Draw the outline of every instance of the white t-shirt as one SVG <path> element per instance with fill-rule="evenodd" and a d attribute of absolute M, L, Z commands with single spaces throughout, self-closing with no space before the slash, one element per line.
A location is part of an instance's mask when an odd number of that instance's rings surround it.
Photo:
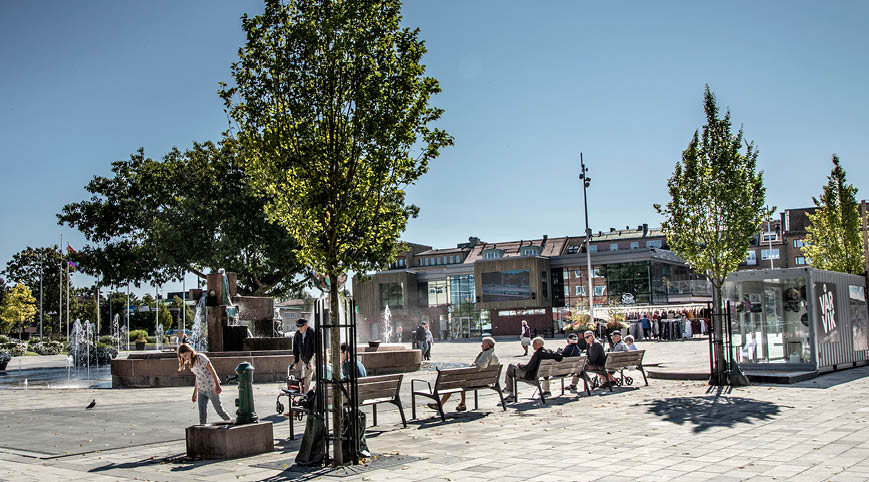
<path fill-rule="evenodd" d="M 196 378 L 196 386 L 199 392 L 205 392 L 214 393 L 216 390 L 215 382 L 208 368 L 209 360 L 204 354 L 198 353 L 191 366 L 191 370 L 194 374 Z"/>

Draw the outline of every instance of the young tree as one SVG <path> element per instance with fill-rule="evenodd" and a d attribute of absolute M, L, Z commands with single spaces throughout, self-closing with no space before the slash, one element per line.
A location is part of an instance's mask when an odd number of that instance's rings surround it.
<path fill-rule="evenodd" d="M 264 13 L 254 18 L 242 17 L 247 40 L 232 68 L 235 87 L 222 86 L 221 96 L 238 127 L 238 139 L 244 151 L 245 167 L 255 192 L 267 195 L 266 212 L 299 242 L 298 257 L 316 272 L 324 273 L 329 281 L 331 323 L 337 324 L 339 307 L 339 277 L 350 271 L 363 272 L 385 266 L 399 253 L 399 237 L 409 217 L 417 215 L 418 208 L 406 204 L 404 187 L 417 181 L 442 147 L 453 144 L 450 135 L 430 126 L 442 116 L 442 110 L 429 105 L 429 97 L 441 91 L 436 80 L 425 76 L 425 67 L 419 62 L 426 50 L 417 30 L 401 27 L 399 0 L 299 0 L 284 4 L 277 0 L 267 0 Z M 332 329 L 331 344 L 332 373 L 336 381 L 340 373 L 338 332 Z M 333 426 L 336 434 L 341 432 L 340 403 L 335 406 Z M 342 463 L 342 452 L 336 436 L 335 463 Z M 335 385 L 335 400 L 341 397 Z"/>
<path fill-rule="evenodd" d="M 722 286 L 729 273 L 737 269 L 761 223 L 773 211 L 765 208 L 765 190 L 762 171 L 758 173 L 756 163 L 758 153 L 754 143 L 744 143 L 742 128 L 735 136 L 731 131 L 730 111 L 719 119 L 715 97 L 707 85 L 704 97 L 704 108 L 707 121 L 702 130 L 702 136 L 696 131 L 669 181 L 668 186 L 671 199 L 664 208 L 656 203 L 655 209 L 665 217 L 662 227 L 670 248 L 689 263 L 696 272 L 704 274 L 714 287 L 717 312 L 723 313 Z M 720 337 L 715 346 L 716 367 L 709 383 L 726 384 L 720 317 L 713 317 L 713 329 Z"/>
<path fill-rule="evenodd" d="M 863 275 L 865 270 L 865 260 L 861 235 L 861 223 L 859 205 L 856 199 L 857 187 L 847 183 L 845 170 L 841 167 L 838 155 L 832 154 L 833 168 L 824 187 L 820 199 L 813 197 L 813 201 L 818 209 L 813 213 L 808 214 L 810 222 L 806 239 L 807 244 L 803 249 L 813 268 Z"/>
<path fill-rule="evenodd" d="M 39 300 L 40 276 L 42 276 L 43 300 L 44 323 L 47 330 L 59 318 L 53 318 L 47 313 L 59 313 L 59 290 L 61 284 L 65 285 L 65 274 L 60 271 L 64 262 L 61 251 L 55 247 L 40 247 L 36 248 L 28 247 L 12 255 L 3 272 L 8 280 L 18 280 L 29 287 L 38 304 Z M 60 282 L 63 275 L 64 281 Z"/>
<path fill-rule="evenodd" d="M 16 327 L 19 327 L 19 336 L 25 325 L 33 321 L 37 311 L 36 302 L 29 288 L 24 283 L 18 282 L 6 295 L 0 308 L 0 320 L 3 324 L 3 330 L 6 334 Z"/>
<path fill-rule="evenodd" d="M 159 284 L 180 278 L 186 271 L 203 277 L 208 269 L 215 271 L 221 267 L 237 273 L 240 294 L 279 296 L 295 291 L 306 279 L 305 268 L 294 255 L 297 245 L 283 228 L 270 222 L 263 211 L 265 199 L 248 186 L 236 144 L 230 138 L 220 143 L 194 143 L 193 147 L 184 151 L 174 148 L 160 160 L 149 159 L 140 148 L 129 160 L 113 162 L 111 177 L 95 176 L 85 188 L 94 196 L 87 200 L 66 205 L 58 216 L 59 222 L 79 229 L 93 245 L 81 248 L 75 256 L 82 269 L 91 274 L 100 274 L 103 285 L 123 285 L 129 281 Z"/>

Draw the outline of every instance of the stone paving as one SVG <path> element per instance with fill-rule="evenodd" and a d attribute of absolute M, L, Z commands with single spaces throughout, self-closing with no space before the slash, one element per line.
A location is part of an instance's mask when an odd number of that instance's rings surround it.
<path fill-rule="evenodd" d="M 639 385 L 578 395 L 557 396 L 544 406 L 531 399 L 532 388 L 520 386 L 520 400 L 505 411 L 498 407 L 496 394 L 480 392 L 480 410 L 449 414 L 445 424 L 418 399 L 418 419 L 402 430 L 397 411 L 381 406 L 378 426 L 368 430 L 368 445 L 379 458 L 397 454 L 419 457 L 414 461 L 350 476 L 345 480 L 759 480 L 869 480 L 869 407 L 864 402 L 869 391 L 869 367 L 861 367 L 786 386 L 759 385 L 726 391 L 711 390 L 702 382 L 650 380 L 650 386 Z M 206 481 L 339 479 L 332 474 L 293 472 L 292 462 L 300 441 L 287 442 L 288 428 L 285 419 L 274 415 L 275 384 L 259 384 L 254 387 L 259 416 L 275 421 L 276 452 L 249 458 L 217 462 L 185 460 L 184 427 L 197 421 L 190 388 L 127 390 L 0 390 L 0 480 L 199 480 Z M 470 361 L 478 349 L 478 343 L 437 343 L 433 352 L 436 364 Z M 518 359 L 518 343 L 499 343 L 497 349 L 504 363 Z M 436 373 L 428 367 L 405 377 L 403 392 L 408 393 L 410 377 L 432 380 Z M 675 343 L 648 343 L 650 354 L 658 350 L 671 356 Z M 224 407 L 232 407 L 236 387 L 228 385 L 223 395 Z M 83 409 L 94 398 L 98 406 L 90 412 Z M 410 394 L 403 394 L 408 417 Z M 449 400 L 446 408 L 452 411 L 457 400 Z"/>

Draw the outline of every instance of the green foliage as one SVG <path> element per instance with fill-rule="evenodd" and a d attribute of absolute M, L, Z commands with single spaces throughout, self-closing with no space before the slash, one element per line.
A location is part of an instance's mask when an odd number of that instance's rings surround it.
<path fill-rule="evenodd" d="M 6 363 L 11 360 L 12 356 L 11 354 L 6 351 L 0 351 L 0 365 Z"/>
<path fill-rule="evenodd" d="M 27 352 L 27 344 L 14 341 L 11 341 L 0 345 L 0 350 L 9 353 L 13 356 L 24 356 Z"/>
<path fill-rule="evenodd" d="M 5 335 L 0 335 L 0 344 L 3 344 L 9 342 L 9 337 Z"/>
<path fill-rule="evenodd" d="M 143 148 L 131 155 L 129 160 L 113 162 L 111 177 L 95 176 L 85 188 L 93 195 L 90 199 L 66 205 L 58 216 L 59 222 L 79 229 L 93 245 L 83 247 L 75 257 L 85 271 L 92 274 L 101 273 L 105 284 L 121 285 L 128 281 L 162 283 L 179 278 L 187 271 L 203 277 L 207 269 L 225 268 L 238 274 L 238 289 L 243 294 L 278 296 L 298 289 L 293 277 L 304 270 L 293 254 L 297 245 L 284 229 L 269 222 L 263 210 L 265 200 L 257 195 L 245 181 L 246 174 L 233 142 L 212 143 L 204 142 L 184 151 L 174 148 L 159 161 L 146 157 Z"/>
<path fill-rule="evenodd" d="M 731 131 L 730 111 L 720 119 L 714 96 L 706 85 L 704 104 L 707 122 L 703 127 L 702 136 L 696 131 L 668 183 L 670 200 L 665 207 L 655 204 L 657 211 L 665 217 L 662 227 L 670 247 L 699 273 L 705 274 L 719 293 L 725 278 L 745 259 L 747 250 L 762 221 L 773 211 L 765 208 L 765 191 L 762 172 L 757 172 L 757 150 L 753 142 L 744 144 L 742 128 L 735 136 Z"/>
<path fill-rule="evenodd" d="M 42 276 L 44 325 L 46 329 L 56 326 L 58 319 L 57 315 L 51 315 L 47 313 L 58 313 L 61 282 L 65 287 L 66 281 L 65 264 L 61 251 L 55 246 L 51 247 L 26 248 L 14 254 L 7 263 L 3 273 L 8 279 L 23 283 L 29 287 L 34 297 L 38 302 L 40 283 L 40 272 Z"/>
<path fill-rule="evenodd" d="M 110 335 L 103 335 L 98 338 L 98 342 L 101 343 L 108 345 L 113 345 L 111 344 L 115 343 L 115 339 Z"/>
<path fill-rule="evenodd" d="M 185 305 L 183 301 L 179 296 L 174 296 L 170 307 L 179 309 L 175 325 L 180 326 L 180 321 L 183 315 L 181 314 L 180 309 L 184 309 L 186 312 L 186 320 L 189 327 L 193 321 L 195 315 L 195 311 L 193 307 L 189 305 Z"/>
<path fill-rule="evenodd" d="M 141 339 L 141 340 L 145 340 L 148 335 L 147 331 L 145 330 L 131 330 L 129 334 L 129 337 L 130 341 L 135 341 Z"/>
<path fill-rule="evenodd" d="M 808 234 L 806 238 L 807 245 L 802 249 L 813 268 L 856 274 L 865 274 L 865 260 L 861 235 L 861 223 L 859 205 L 856 199 L 857 187 L 847 183 L 845 170 L 841 166 L 838 156 L 832 155 L 833 168 L 820 198 L 812 198 L 818 209 L 813 213 L 808 214 L 810 224 L 807 228 Z"/>
<path fill-rule="evenodd" d="M 0 305 L 0 330 L 7 333 L 11 330 L 17 327 L 22 328 L 33 321 L 37 310 L 35 305 L 36 301 L 32 295 L 31 291 L 24 283 L 19 283 L 10 290 L 4 298 L 2 305 Z"/>
<path fill-rule="evenodd" d="M 172 314 L 168 307 L 165 303 L 160 303 L 158 312 L 159 316 L 159 324 L 163 326 L 164 333 L 172 328 L 174 322 Z"/>

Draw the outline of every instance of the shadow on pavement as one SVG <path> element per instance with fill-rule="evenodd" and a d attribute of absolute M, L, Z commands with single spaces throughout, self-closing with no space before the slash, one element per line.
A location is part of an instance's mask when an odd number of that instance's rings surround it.
<path fill-rule="evenodd" d="M 442 426 L 457 423 L 464 423 L 470 421 L 475 421 L 480 420 L 488 416 L 491 412 L 473 411 L 460 413 L 445 412 L 446 420 L 444 423 L 438 415 L 425 419 L 407 420 L 409 426 L 415 425 L 420 429 L 436 426 Z"/>
<path fill-rule="evenodd" d="M 693 424 L 693 432 L 698 433 L 717 427 L 731 427 L 738 423 L 750 423 L 754 421 L 761 421 L 770 420 L 780 412 L 780 407 L 774 403 L 739 397 L 715 396 L 700 396 L 698 397 L 679 397 L 658 399 L 646 404 L 638 404 L 638 406 L 646 406 L 648 412 L 663 418 L 664 421 L 680 425 L 688 423 Z"/>

